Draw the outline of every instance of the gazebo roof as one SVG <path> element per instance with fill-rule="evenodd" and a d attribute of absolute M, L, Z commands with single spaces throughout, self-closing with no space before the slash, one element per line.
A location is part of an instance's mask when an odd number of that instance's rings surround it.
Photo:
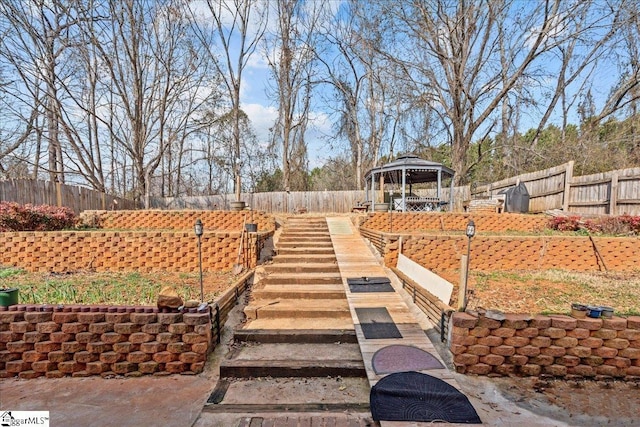
<path fill-rule="evenodd" d="M 438 181 L 438 174 L 445 174 L 453 177 L 455 173 L 453 170 L 439 163 L 422 159 L 415 155 L 407 155 L 399 157 L 393 161 L 379 167 L 373 168 L 366 173 L 365 178 L 366 180 L 373 174 L 383 174 L 385 182 L 391 182 L 398 183 L 402 182 L 402 178 L 403 170 L 406 174 L 406 183 L 410 184 L 432 182 Z"/>

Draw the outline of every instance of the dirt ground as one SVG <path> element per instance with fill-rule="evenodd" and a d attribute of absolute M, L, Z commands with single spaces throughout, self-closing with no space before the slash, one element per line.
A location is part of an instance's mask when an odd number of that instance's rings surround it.
<path fill-rule="evenodd" d="M 584 380 L 572 381 L 553 379 L 523 378 L 492 378 L 485 381 L 491 381 L 504 396 L 518 405 L 535 413 L 543 414 L 571 425 L 582 426 L 640 426 L 640 382 L 602 381 Z M 472 384 L 480 379 L 476 377 L 467 377 L 462 382 L 466 384 Z"/>
<path fill-rule="evenodd" d="M 555 270 L 547 271 L 518 271 L 470 272 L 468 283 L 468 308 L 472 310 L 485 309 L 499 310 L 507 313 L 554 314 L 568 314 L 572 303 L 614 307 L 616 314 L 633 315 L 640 313 L 640 272 L 574 272 Z M 456 307 L 460 277 L 460 270 L 433 271 L 454 285 L 451 306 Z"/>

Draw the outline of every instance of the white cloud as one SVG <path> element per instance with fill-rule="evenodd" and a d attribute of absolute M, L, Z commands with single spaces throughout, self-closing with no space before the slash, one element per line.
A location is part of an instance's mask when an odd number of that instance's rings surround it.
<path fill-rule="evenodd" d="M 266 0 L 255 2 L 251 7 L 250 16 L 247 28 L 248 28 L 247 34 L 250 39 L 255 37 L 264 28 L 263 15 L 268 4 Z M 188 6 L 194 15 L 196 20 L 200 24 L 211 26 L 215 25 L 213 18 L 212 12 L 205 0 L 193 0 L 189 2 Z M 222 24 L 227 32 L 234 24 L 234 17 L 236 10 L 234 2 L 230 0 L 218 0 L 221 2 L 212 2 L 215 11 L 219 13 Z M 234 31 L 239 31 L 237 27 Z M 238 25 L 236 21 L 235 25 Z"/>
<path fill-rule="evenodd" d="M 309 159 L 311 168 L 321 166 L 328 156 L 327 148 L 323 139 L 332 132 L 332 124 L 329 115 L 323 112 L 318 111 L 310 112 L 310 125 L 306 135 L 306 140 L 308 144 Z M 242 108 L 248 116 L 260 144 L 268 141 L 270 136 L 270 130 L 279 116 L 276 108 L 271 106 L 267 106 L 257 103 L 242 104 Z"/>
<path fill-rule="evenodd" d="M 244 112 L 246 113 L 250 120 L 259 142 L 264 142 L 269 140 L 269 135 L 270 129 L 274 124 L 278 116 L 278 112 L 276 108 L 255 103 L 248 103 L 241 106 Z"/>

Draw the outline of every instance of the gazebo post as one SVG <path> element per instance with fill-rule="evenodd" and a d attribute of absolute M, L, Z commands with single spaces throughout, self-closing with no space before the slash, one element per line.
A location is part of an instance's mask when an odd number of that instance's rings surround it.
<path fill-rule="evenodd" d="M 406 212 L 406 192 L 405 188 L 406 184 L 406 176 L 407 170 L 406 172 L 406 167 L 403 167 L 402 172 L 402 212 Z"/>
<path fill-rule="evenodd" d="M 437 194 L 438 202 L 442 201 L 441 200 L 441 182 L 442 178 L 441 176 L 442 172 L 440 168 L 437 173 Z"/>
<path fill-rule="evenodd" d="M 454 186 L 454 177 L 452 174 L 450 184 L 449 207 L 449 211 L 452 212 L 453 210 L 453 206 Z"/>
<path fill-rule="evenodd" d="M 375 174 L 376 173 L 372 172 L 371 177 L 371 212 L 375 212 L 375 200 L 376 196 L 375 189 Z"/>
<path fill-rule="evenodd" d="M 365 176 L 365 183 L 364 187 L 365 193 L 365 202 L 369 201 L 369 190 L 368 181 Z"/>

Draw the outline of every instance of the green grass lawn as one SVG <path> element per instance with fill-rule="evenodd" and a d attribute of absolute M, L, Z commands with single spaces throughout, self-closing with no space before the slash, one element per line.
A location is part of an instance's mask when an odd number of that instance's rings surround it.
<path fill-rule="evenodd" d="M 20 269 L 0 267 L 0 288 L 19 288 L 19 303 L 24 304 L 102 304 L 125 305 L 155 305 L 161 288 L 168 285 L 172 286 L 185 301 L 191 299 L 200 300 L 200 282 L 198 273 L 168 273 L 164 272 L 150 273 L 126 272 L 78 272 L 65 274 L 47 273 L 30 273 Z M 205 301 L 212 301 L 221 293 L 230 286 L 233 280 L 230 274 L 220 273 L 205 273 L 203 277 Z"/>

